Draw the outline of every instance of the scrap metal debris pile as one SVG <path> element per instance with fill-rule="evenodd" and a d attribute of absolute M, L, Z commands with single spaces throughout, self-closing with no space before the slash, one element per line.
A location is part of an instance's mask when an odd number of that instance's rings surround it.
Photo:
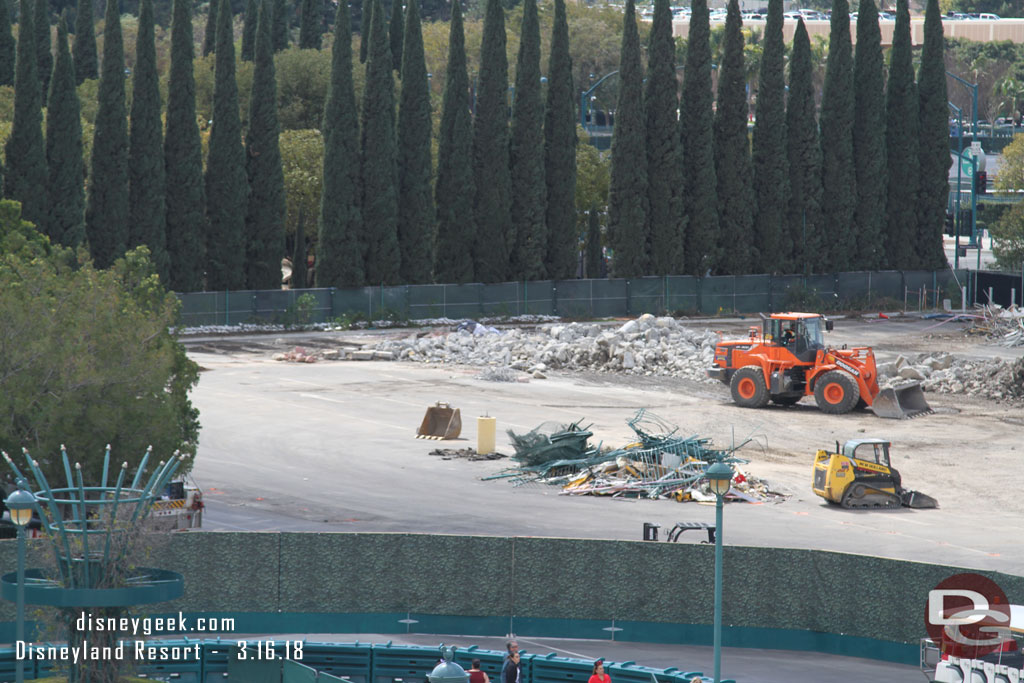
<path fill-rule="evenodd" d="M 982 334 L 991 339 L 1001 346 L 1012 347 L 1024 346 L 1024 309 L 1020 308 L 1013 304 L 1008 308 L 1004 308 L 996 304 L 990 304 L 979 309 L 979 313 L 970 332 L 976 334 Z"/>
<path fill-rule="evenodd" d="M 533 329 L 510 329 L 477 333 L 468 329 L 435 336 L 411 336 L 404 339 L 384 341 L 373 347 L 376 352 L 401 360 L 424 362 L 505 367 L 533 374 L 552 369 L 590 370 L 602 372 L 622 372 L 641 375 L 670 375 L 706 382 L 705 369 L 711 364 L 718 335 L 711 331 L 689 329 L 671 317 L 656 317 L 646 314 L 614 330 L 591 323 L 546 324 Z"/>
<path fill-rule="evenodd" d="M 516 453 L 510 457 L 519 464 L 487 479 L 508 478 L 516 487 L 533 482 L 561 486 L 563 495 L 602 495 L 664 499 L 706 501 L 715 501 L 704 476 L 707 467 L 718 460 L 731 464 L 736 472 L 728 499 L 761 502 L 781 499 L 783 495 L 771 491 L 766 483 L 751 476 L 737 466 L 748 461 L 734 457 L 734 452 L 750 441 L 745 441 L 733 449 L 723 450 L 711 448 L 710 439 L 694 436 L 684 437 L 677 435 L 678 428 L 642 409 L 627 422 L 636 435 L 637 441 L 618 449 L 603 449 L 601 443 L 594 447 L 589 440 L 593 434 L 579 422 L 563 425 L 545 423 L 523 435 L 508 431 Z"/>

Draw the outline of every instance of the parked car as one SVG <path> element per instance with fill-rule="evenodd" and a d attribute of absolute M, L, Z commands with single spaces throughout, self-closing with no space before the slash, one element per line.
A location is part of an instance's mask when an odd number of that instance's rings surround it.
<path fill-rule="evenodd" d="M 802 15 L 798 12 L 792 11 L 784 13 L 784 20 L 791 21 L 796 21 L 802 19 Z"/>
<path fill-rule="evenodd" d="M 979 13 L 979 19 L 983 20 L 994 21 L 998 21 L 1001 19 L 998 15 L 991 13 Z"/>

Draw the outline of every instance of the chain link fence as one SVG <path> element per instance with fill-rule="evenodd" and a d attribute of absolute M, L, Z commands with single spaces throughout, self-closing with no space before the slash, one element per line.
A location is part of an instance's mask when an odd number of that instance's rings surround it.
<path fill-rule="evenodd" d="M 591 318 L 653 314 L 707 315 L 805 310 L 818 311 L 879 307 L 888 310 L 915 310 L 939 307 L 943 299 L 950 299 L 956 308 L 961 301 L 960 287 L 968 285 L 967 271 L 919 271 L 850 272 L 824 275 L 678 276 L 526 282 L 414 285 L 350 288 L 205 292 L 179 294 L 182 305 L 182 324 L 187 327 L 249 323 L 293 323 L 326 322 L 342 318 L 353 320 L 507 317 L 527 314 L 560 316 L 566 318 Z"/>

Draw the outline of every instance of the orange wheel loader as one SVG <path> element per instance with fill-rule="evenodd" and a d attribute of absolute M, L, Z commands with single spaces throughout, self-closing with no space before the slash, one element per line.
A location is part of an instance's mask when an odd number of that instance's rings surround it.
<path fill-rule="evenodd" d="M 880 417 L 900 419 L 931 412 L 919 383 L 913 382 L 893 389 L 879 390 L 874 352 L 870 347 L 830 348 L 824 343 L 824 332 L 833 330 L 833 322 L 818 314 L 789 312 L 762 316 L 762 328 L 751 327 L 749 337 L 743 340 L 721 341 L 717 344 L 712 368 L 707 371 L 708 376 L 729 386 L 733 400 L 739 406 L 761 408 L 771 402 L 781 405 L 794 405 L 806 396 L 813 396 L 820 410 L 832 414 L 843 414 L 862 407 L 869 407 Z"/>

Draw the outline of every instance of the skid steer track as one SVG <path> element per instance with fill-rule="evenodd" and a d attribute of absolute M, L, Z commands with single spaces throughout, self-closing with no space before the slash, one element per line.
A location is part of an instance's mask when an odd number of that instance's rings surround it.
<path fill-rule="evenodd" d="M 842 506 L 849 509 L 896 509 L 902 506 L 901 498 L 897 495 L 862 484 L 853 484 L 842 500 Z"/>

